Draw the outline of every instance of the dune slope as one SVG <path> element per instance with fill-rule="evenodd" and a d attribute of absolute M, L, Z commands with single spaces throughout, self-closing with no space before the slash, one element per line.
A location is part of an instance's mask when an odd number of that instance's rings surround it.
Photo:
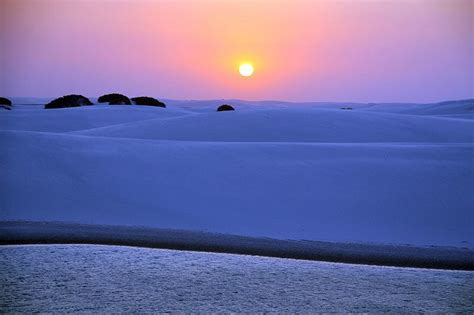
<path fill-rule="evenodd" d="M 472 142 L 473 137 L 474 121 L 392 114 L 361 111 L 349 111 L 325 109 L 304 108 L 291 109 L 250 110 L 235 112 L 216 112 L 182 116 L 173 119 L 141 121 L 125 125 L 112 126 L 74 132 L 81 135 L 151 139 L 183 140 L 196 141 L 271 142 Z"/>
<path fill-rule="evenodd" d="M 235 112 L 216 112 L 213 106 L 223 101 L 167 101 L 168 108 L 137 106 L 92 106 L 54 110 L 46 110 L 30 105 L 15 105 L 15 109 L 0 114 L 0 166 L 2 173 L 0 180 L 0 220 L 57 221 L 98 224 L 135 225 L 275 238 L 347 242 L 412 244 L 421 246 L 440 245 L 473 248 L 474 202 L 474 120 L 440 117 L 435 115 L 456 115 L 469 109 L 470 101 L 433 104 L 398 104 L 354 105 L 354 110 L 340 110 L 341 104 L 294 104 L 283 102 L 254 102 L 238 101 Z M 401 114 L 385 112 L 395 108 L 400 112 L 417 110 L 418 114 Z"/>
<path fill-rule="evenodd" d="M 423 145 L 371 144 L 181 142 L 94 137 L 18 131 L 1 133 L 0 138 L 7 148 L 0 153 L 0 166 L 4 171 L 0 181 L 2 195 L 0 220 L 27 220 L 70 221 L 86 223 L 144 225 L 280 238 L 441 245 L 471 246 L 474 242 L 471 228 L 474 221 L 472 212 L 474 179 L 472 158 L 473 146 L 469 144 L 427 144 Z"/>

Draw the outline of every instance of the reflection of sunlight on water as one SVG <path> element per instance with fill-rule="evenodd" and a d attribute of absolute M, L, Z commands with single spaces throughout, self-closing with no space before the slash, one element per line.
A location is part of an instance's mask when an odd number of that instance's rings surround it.
<path fill-rule="evenodd" d="M 451 311 L 474 312 L 469 293 L 474 291 L 474 273 L 458 271 L 448 271 L 338 264 L 223 254 L 189 252 L 109 246 L 70 245 L 40 246 L 0 246 L 0 277 L 2 284 L 0 294 L 0 312 L 47 312 L 106 311 L 111 312 L 138 311 L 145 312 L 168 311 L 277 311 L 281 312 L 346 311 L 367 312 L 396 311 L 447 312 Z"/>

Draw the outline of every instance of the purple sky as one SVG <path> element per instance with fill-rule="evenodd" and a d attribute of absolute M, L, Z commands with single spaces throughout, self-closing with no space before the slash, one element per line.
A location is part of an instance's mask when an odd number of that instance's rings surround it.
<path fill-rule="evenodd" d="M 54 97 L 72 93 L 96 96 L 112 92 L 120 92 L 130 96 L 149 95 L 161 98 L 194 99 L 234 98 L 258 100 L 273 99 L 297 101 L 425 102 L 474 97 L 474 0 L 381 0 L 377 1 L 257 0 L 238 1 L 198 0 L 189 1 L 131 0 L 0 0 L 0 95 Z M 238 74 L 238 65 L 243 62 L 251 62 L 255 68 L 254 76 L 245 79 Z"/>

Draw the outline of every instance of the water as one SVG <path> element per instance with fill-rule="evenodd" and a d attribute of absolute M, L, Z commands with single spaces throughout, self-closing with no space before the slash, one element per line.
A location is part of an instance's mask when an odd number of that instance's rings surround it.
<path fill-rule="evenodd" d="M 345 311 L 362 312 L 474 312 L 474 272 L 432 270 L 340 264 L 247 256 L 110 246 L 70 245 L 47 245 L 41 246 L 0 246 L 0 312 L 140 312 L 144 313 L 157 312 L 195 311 L 200 312 L 253 312 L 257 311 L 284 312 Z"/>

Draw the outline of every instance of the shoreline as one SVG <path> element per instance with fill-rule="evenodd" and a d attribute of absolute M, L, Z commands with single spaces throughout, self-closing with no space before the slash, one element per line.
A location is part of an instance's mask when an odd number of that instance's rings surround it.
<path fill-rule="evenodd" d="M 0 221 L 0 245 L 70 244 L 111 245 L 181 250 L 190 251 L 223 253 L 317 261 L 384 266 L 458 270 L 474 271 L 474 251 L 469 249 L 448 247 L 421 247 L 402 245 L 365 244 L 299 240 L 285 240 L 193 231 L 127 226 L 96 225 L 54 222 L 6 221 Z"/>

